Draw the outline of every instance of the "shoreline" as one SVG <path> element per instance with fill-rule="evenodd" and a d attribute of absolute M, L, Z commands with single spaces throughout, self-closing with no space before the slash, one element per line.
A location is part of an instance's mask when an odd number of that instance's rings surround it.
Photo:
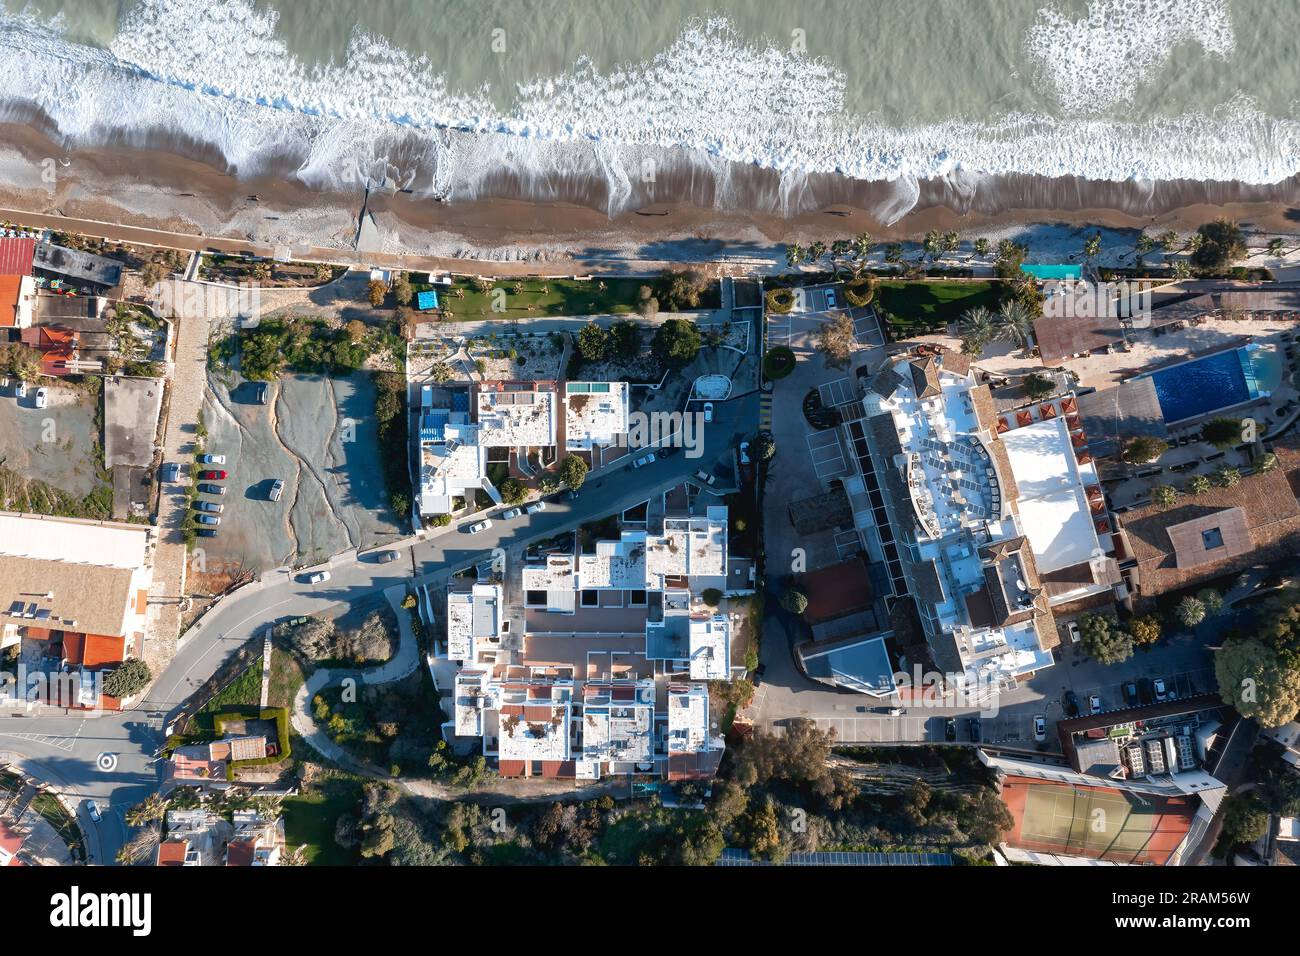
<path fill-rule="evenodd" d="M 911 209 L 893 219 L 879 212 L 901 185 L 819 177 L 807 187 L 828 203 L 790 217 L 675 198 L 609 217 L 602 209 L 603 195 L 590 204 L 507 195 L 520 184 L 500 183 L 501 195 L 460 202 L 444 202 L 393 189 L 328 193 L 312 189 L 291 176 L 240 179 L 206 157 L 122 145 L 65 150 L 39 120 L 32 125 L 0 124 L 0 207 L 276 246 L 356 249 L 360 213 L 365 207 L 376 228 L 365 230 L 360 252 L 505 262 L 571 262 L 576 260 L 709 261 L 727 259 L 784 265 L 784 244 L 849 237 L 866 230 L 877 242 L 916 241 L 928 230 L 959 231 L 967 241 L 976 236 L 1045 242 L 1047 256 L 1062 255 L 1067 241 L 1080 245 L 1084 229 L 1105 229 L 1107 243 L 1131 242 L 1136 230 L 1190 232 L 1203 222 L 1223 216 L 1238 221 L 1248 234 L 1300 236 L 1300 176 L 1268 187 L 1234 183 L 1111 183 L 1069 178 L 1001 177 L 966 188 L 953 180 L 919 182 Z M 756 180 L 777 174 L 754 169 Z"/>

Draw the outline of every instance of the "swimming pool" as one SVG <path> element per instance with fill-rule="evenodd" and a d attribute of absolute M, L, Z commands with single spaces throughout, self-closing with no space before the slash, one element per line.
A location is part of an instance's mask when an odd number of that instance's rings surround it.
<path fill-rule="evenodd" d="M 1061 264 L 1057 265 L 1045 264 L 1022 264 L 1020 270 L 1040 280 L 1080 279 L 1082 275 L 1082 267 L 1078 265 Z"/>
<path fill-rule="evenodd" d="M 1273 350 L 1247 346 L 1222 352 L 1185 362 L 1150 373 L 1165 422 L 1171 424 L 1253 400 L 1275 388 L 1280 380 L 1281 367 Z"/>

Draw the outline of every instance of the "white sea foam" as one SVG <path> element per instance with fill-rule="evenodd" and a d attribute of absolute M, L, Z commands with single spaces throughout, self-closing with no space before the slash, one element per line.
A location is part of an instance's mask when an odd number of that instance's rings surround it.
<path fill-rule="evenodd" d="M 585 182 L 602 181 L 611 214 L 646 198 L 644 163 L 675 166 L 711 183 L 714 203 L 737 204 L 736 163 L 780 171 L 780 187 L 758 205 L 768 211 L 791 215 L 809 207 L 809 176 L 832 172 L 860 179 L 898 181 L 883 216 L 896 219 L 917 196 L 916 181 L 944 177 L 964 190 L 984 175 L 1016 173 L 1118 181 L 1180 179 L 1276 183 L 1300 171 L 1300 123 L 1265 115 L 1243 96 L 1213 111 L 1124 123 L 1103 117 L 1017 114 L 898 127 L 844 110 L 845 75 L 831 63 L 744 40 L 727 21 L 692 21 L 669 47 L 645 63 L 625 64 L 603 74 L 585 59 L 560 74 L 521 85 L 509 110 L 495 108 L 485 90 L 455 92 L 425 58 L 412 58 L 381 37 L 357 32 L 341 64 L 307 65 L 294 58 L 278 35 L 275 13 L 258 11 L 249 0 L 144 0 L 125 18 L 108 50 L 72 43 L 56 29 L 24 17 L 0 16 L 0 101 L 39 106 L 73 144 L 142 143 L 159 134 L 211 145 L 244 176 L 264 171 L 270 158 L 294 157 L 298 177 L 315 188 L 338 188 L 380 178 L 451 199 L 474 198 L 508 175 L 533 199 L 564 197 Z M 1057 87 L 1067 105 L 1094 93 L 1096 102 L 1113 101 L 1157 69 L 1173 44 L 1192 38 L 1218 57 L 1231 49 L 1232 35 L 1221 3 L 1094 3 L 1081 27 L 1082 49 L 1104 61 L 1089 64 L 1081 85 Z M 1026 40 L 1043 62 L 1064 73 L 1065 19 L 1047 10 Z M 1152 44 L 1150 55 L 1114 40 L 1114 22 L 1127 22 Z"/>
<path fill-rule="evenodd" d="M 1176 45 L 1187 42 L 1198 43 L 1207 54 L 1226 60 L 1236 44 L 1226 0 L 1091 0 L 1085 17 L 1073 18 L 1053 8 L 1042 9 L 1026 36 L 1026 51 L 1038 61 L 1042 74 L 1050 82 L 1062 107 L 1072 112 L 1097 113 L 1121 103 L 1130 102 L 1139 88 L 1150 80 L 1167 63 Z"/>

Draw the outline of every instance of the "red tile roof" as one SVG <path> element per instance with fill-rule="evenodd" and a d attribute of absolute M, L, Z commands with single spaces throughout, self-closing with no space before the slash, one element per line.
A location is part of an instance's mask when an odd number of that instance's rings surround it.
<path fill-rule="evenodd" d="M 229 843 L 227 847 L 227 866 L 252 866 L 255 856 L 255 846 L 252 840 L 237 840 Z"/>
<path fill-rule="evenodd" d="M 89 668 L 95 668 L 114 663 L 121 663 L 125 656 L 125 637 L 65 632 L 63 641 L 64 657 L 69 663 Z"/>
<path fill-rule="evenodd" d="M 33 274 L 34 251 L 37 241 L 33 239 L 9 238 L 0 238 L 0 276 L 29 276 Z"/>
<path fill-rule="evenodd" d="M 159 845 L 156 866 L 184 866 L 185 856 L 189 849 L 188 841 L 183 840 L 170 840 L 164 841 Z"/>
<path fill-rule="evenodd" d="M 21 277 L 0 275 L 0 327 L 15 327 L 21 287 Z"/>

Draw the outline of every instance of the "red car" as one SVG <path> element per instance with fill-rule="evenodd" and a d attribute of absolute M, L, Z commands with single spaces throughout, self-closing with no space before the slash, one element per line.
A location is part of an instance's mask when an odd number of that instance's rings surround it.
<path fill-rule="evenodd" d="M 212 481 L 214 480 L 218 481 L 227 479 L 227 472 L 223 470 L 209 470 L 200 472 L 198 476 L 200 480 Z"/>

